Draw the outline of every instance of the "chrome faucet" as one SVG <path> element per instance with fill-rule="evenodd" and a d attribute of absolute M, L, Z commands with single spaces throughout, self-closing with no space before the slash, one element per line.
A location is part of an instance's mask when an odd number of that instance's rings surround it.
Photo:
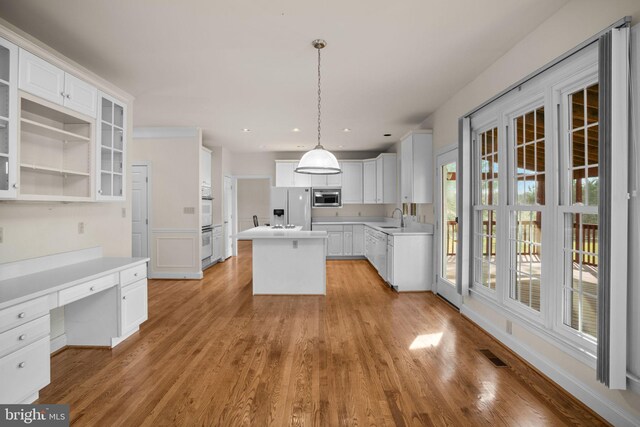
<path fill-rule="evenodd" d="M 399 208 L 395 208 L 393 212 L 392 213 L 391 218 L 394 218 L 395 211 L 399 211 L 401 213 L 400 220 L 400 227 L 403 228 L 405 227 L 404 216 L 402 210 Z"/>

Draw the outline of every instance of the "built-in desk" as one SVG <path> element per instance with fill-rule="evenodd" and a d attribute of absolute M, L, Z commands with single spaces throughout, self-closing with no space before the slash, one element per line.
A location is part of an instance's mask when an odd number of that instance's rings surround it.
<path fill-rule="evenodd" d="M 50 309 L 64 306 L 65 344 L 72 346 L 97 346 L 114 347 L 138 330 L 140 325 L 147 319 L 147 258 L 114 258 L 102 257 L 102 248 L 91 248 L 0 265 L 0 379 L 0 403 L 29 403 L 36 400 L 40 389 L 50 383 Z"/>

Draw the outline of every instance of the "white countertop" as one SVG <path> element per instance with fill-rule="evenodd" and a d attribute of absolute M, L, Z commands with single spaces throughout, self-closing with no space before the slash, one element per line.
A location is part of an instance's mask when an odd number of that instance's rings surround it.
<path fill-rule="evenodd" d="M 146 263 L 150 258 L 134 258 L 102 257 L 57 268 L 50 269 L 31 274 L 16 277 L 0 281 L 0 309 L 31 299 L 48 294 L 100 277 L 116 272 L 124 268 Z"/>
<path fill-rule="evenodd" d="M 268 239 L 326 239 L 328 234 L 324 231 L 303 231 L 301 226 L 297 226 L 292 229 L 273 229 L 269 226 L 260 226 L 253 228 L 241 232 L 233 236 L 231 236 L 240 240 Z"/>
<path fill-rule="evenodd" d="M 318 225 L 364 225 L 389 235 L 397 236 L 426 235 L 433 235 L 433 224 L 411 224 L 404 228 L 399 228 L 398 221 L 374 222 L 349 220 L 341 221 L 335 220 L 333 221 L 313 221 L 311 226 Z M 394 227 L 392 228 L 384 228 L 386 227 Z"/>

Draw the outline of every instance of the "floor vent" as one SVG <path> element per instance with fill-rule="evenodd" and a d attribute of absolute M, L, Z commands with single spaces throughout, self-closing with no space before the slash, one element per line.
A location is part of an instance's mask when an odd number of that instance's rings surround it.
<path fill-rule="evenodd" d="M 494 366 L 499 367 L 506 367 L 508 366 L 504 361 L 494 354 L 491 350 L 485 349 L 480 349 L 479 351 L 486 357 L 487 357 L 490 362 L 494 364 Z"/>

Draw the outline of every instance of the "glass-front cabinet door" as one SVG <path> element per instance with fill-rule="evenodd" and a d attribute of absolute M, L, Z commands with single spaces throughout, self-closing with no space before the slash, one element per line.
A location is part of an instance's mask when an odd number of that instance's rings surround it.
<path fill-rule="evenodd" d="M 17 181 L 17 73 L 18 69 L 17 60 L 18 47 L 0 37 L 0 199 L 9 199 L 16 198 L 18 186 Z"/>
<path fill-rule="evenodd" d="M 119 101 L 103 93 L 99 93 L 97 137 L 97 168 L 97 192 L 96 196 L 97 200 L 125 200 L 126 144 L 127 139 L 126 130 L 126 105 Z"/>

